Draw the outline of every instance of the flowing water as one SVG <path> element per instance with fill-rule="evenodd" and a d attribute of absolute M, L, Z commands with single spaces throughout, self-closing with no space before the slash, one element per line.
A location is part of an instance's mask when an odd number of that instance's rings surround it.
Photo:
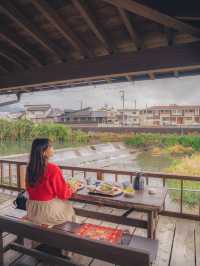
<path fill-rule="evenodd" d="M 164 155 L 154 156 L 148 151 L 139 151 L 135 149 L 131 150 L 126 147 L 121 143 L 109 143 L 85 146 L 73 148 L 71 147 L 66 148 L 67 145 L 56 143 L 54 145 L 56 149 L 60 149 L 55 153 L 53 160 L 57 164 L 89 167 L 106 168 L 120 170 L 137 170 L 150 171 L 161 172 L 170 166 L 173 161 L 172 157 L 168 155 Z M 14 160 L 18 160 L 27 161 L 29 156 L 25 153 L 29 153 L 31 145 L 30 142 L 5 142 L 0 144 L 0 156 L 7 157 Z"/>

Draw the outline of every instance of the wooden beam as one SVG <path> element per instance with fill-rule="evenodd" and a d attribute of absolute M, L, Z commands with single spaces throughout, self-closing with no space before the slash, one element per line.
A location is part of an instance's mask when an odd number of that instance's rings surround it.
<path fill-rule="evenodd" d="M 0 77 L 0 89 L 23 87 L 46 85 L 61 84 L 69 82 L 74 82 L 104 79 L 114 77 L 119 77 L 145 75 L 150 72 L 157 73 L 171 73 L 177 70 L 184 70 L 200 69 L 200 41 L 188 44 L 183 44 L 171 47 L 165 47 L 146 49 L 138 52 L 126 53 L 115 55 L 110 55 L 94 59 L 90 59 L 63 63 L 42 67 L 33 71 L 28 71 L 10 74 Z"/>
<path fill-rule="evenodd" d="M 167 40 L 169 46 L 173 46 L 175 43 L 176 32 L 172 29 L 166 28 L 165 28 Z"/>
<path fill-rule="evenodd" d="M 194 17 L 188 16 L 176 16 L 177 19 L 188 21 L 200 21 L 200 16 L 192 16 Z"/>
<path fill-rule="evenodd" d="M 154 80 L 155 78 L 155 73 L 151 72 L 148 72 L 148 75 L 151 80 Z"/>
<path fill-rule="evenodd" d="M 42 66 L 42 63 L 36 58 L 31 49 L 28 48 L 23 45 L 22 41 L 17 40 L 17 38 L 12 35 L 8 30 L 5 30 L 1 25 L 0 30 L 0 36 L 9 43 L 9 44 L 17 49 L 33 61 L 34 64 L 39 67 Z"/>
<path fill-rule="evenodd" d="M 150 20 L 160 24 L 166 27 L 171 28 L 175 30 L 193 35 L 198 36 L 200 36 L 200 28 L 195 27 L 191 25 L 178 20 L 163 13 L 147 6 L 143 4 L 137 2 L 133 0 L 103 0 L 108 3 L 126 10 L 135 14 L 146 18 Z"/>
<path fill-rule="evenodd" d="M 60 49 L 48 40 L 44 34 L 38 29 L 22 14 L 21 13 L 11 2 L 12 1 L 2 0 L 0 3 L 0 11 L 4 13 L 7 16 L 20 27 L 30 35 L 34 39 L 46 50 L 58 58 L 62 59 L 66 59 L 66 54 Z"/>
<path fill-rule="evenodd" d="M 42 14 L 59 32 L 65 39 L 66 40 L 71 44 L 74 49 L 78 50 L 86 57 L 93 57 L 93 54 L 82 42 L 73 32 L 71 29 L 60 17 L 48 4 L 46 0 L 32 0 L 31 2 Z"/>
<path fill-rule="evenodd" d="M 141 42 L 136 31 L 133 26 L 127 13 L 125 10 L 119 7 L 118 6 L 118 10 L 122 20 L 130 36 L 130 37 L 132 40 L 137 50 L 141 49 Z"/>
<path fill-rule="evenodd" d="M 134 80 L 133 76 L 128 75 L 127 77 L 126 75 L 126 77 L 129 82 L 134 81 Z"/>
<path fill-rule="evenodd" d="M 104 48 L 109 52 L 107 53 L 113 53 L 113 48 L 111 43 L 108 39 L 104 31 L 97 21 L 96 20 L 95 16 L 93 16 L 91 11 L 90 11 L 88 6 L 87 6 L 85 2 L 84 4 L 79 0 L 71 0 L 74 6 L 78 11 L 82 17 L 83 17 L 87 24 L 93 32 L 99 41 L 103 44 Z"/>

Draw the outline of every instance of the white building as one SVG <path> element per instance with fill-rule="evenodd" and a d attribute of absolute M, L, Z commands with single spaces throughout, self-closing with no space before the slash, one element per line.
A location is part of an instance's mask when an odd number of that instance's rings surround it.
<path fill-rule="evenodd" d="M 140 124 L 140 110 L 138 109 L 119 109 L 118 112 L 118 118 L 119 122 L 121 125 L 134 126 L 139 126 Z"/>

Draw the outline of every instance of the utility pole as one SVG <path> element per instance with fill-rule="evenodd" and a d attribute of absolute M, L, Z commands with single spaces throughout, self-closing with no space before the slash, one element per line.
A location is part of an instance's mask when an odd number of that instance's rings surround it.
<path fill-rule="evenodd" d="M 83 107 L 83 101 L 81 101 L 80 104 L 80 108 L 82 111 Z"/>
<path fill-rule="evenodd" d="M 125 102 L 125 91 L 124 90 L 120 90 L 122 103 L 122 111 L 123 109 L 122 114 L 122 125 L 124 125 L 124 116 Z"/>

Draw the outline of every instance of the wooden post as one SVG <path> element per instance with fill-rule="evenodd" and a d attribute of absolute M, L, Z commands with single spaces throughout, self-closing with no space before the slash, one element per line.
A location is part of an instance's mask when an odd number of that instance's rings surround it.
<path fill-rule="evenodd" d="M 100 171 L 98 171 L 97 174 L 97 180 L 103 180 L 102 172 Z"/>
<path fill-rule="evenodd" d="M 0 180 L 1 184 L 3 184 L 3 162 L 0 162 L 0 178 L 1 182 Z"/>
<path fill-rule="evenodd" d="M 182 213 L 183 209 L 183 179 L 181 179 L 181 192 L 180 205 L 180 213 Z"/>
<path fill-rule="evenodd" d="M 9 165 L 9 186 L 12 186 L 12 166 L 10 162 Z"/>
<path fill-rule="evenodd" d="M 166 185 L 166 178 L 164 176 L 162 180 L 163 180 L 163 187 L 167 186 Z M 164 201 L 163 208 L 164 211 L 166 209 L 166 205 Z"/>
<path fill-rule="evenodd" d="M 26 187 L 26 166 L 25 166 L 18 164 L 17 165 L 17 183 L 18 189 L 25 189 Z"/>
<path fill-rule="evenodd" d="M 0 265 L 3 266 L 4 262 L 3 255 L 3 233 L 4 232 L 0 231 Z"/>

